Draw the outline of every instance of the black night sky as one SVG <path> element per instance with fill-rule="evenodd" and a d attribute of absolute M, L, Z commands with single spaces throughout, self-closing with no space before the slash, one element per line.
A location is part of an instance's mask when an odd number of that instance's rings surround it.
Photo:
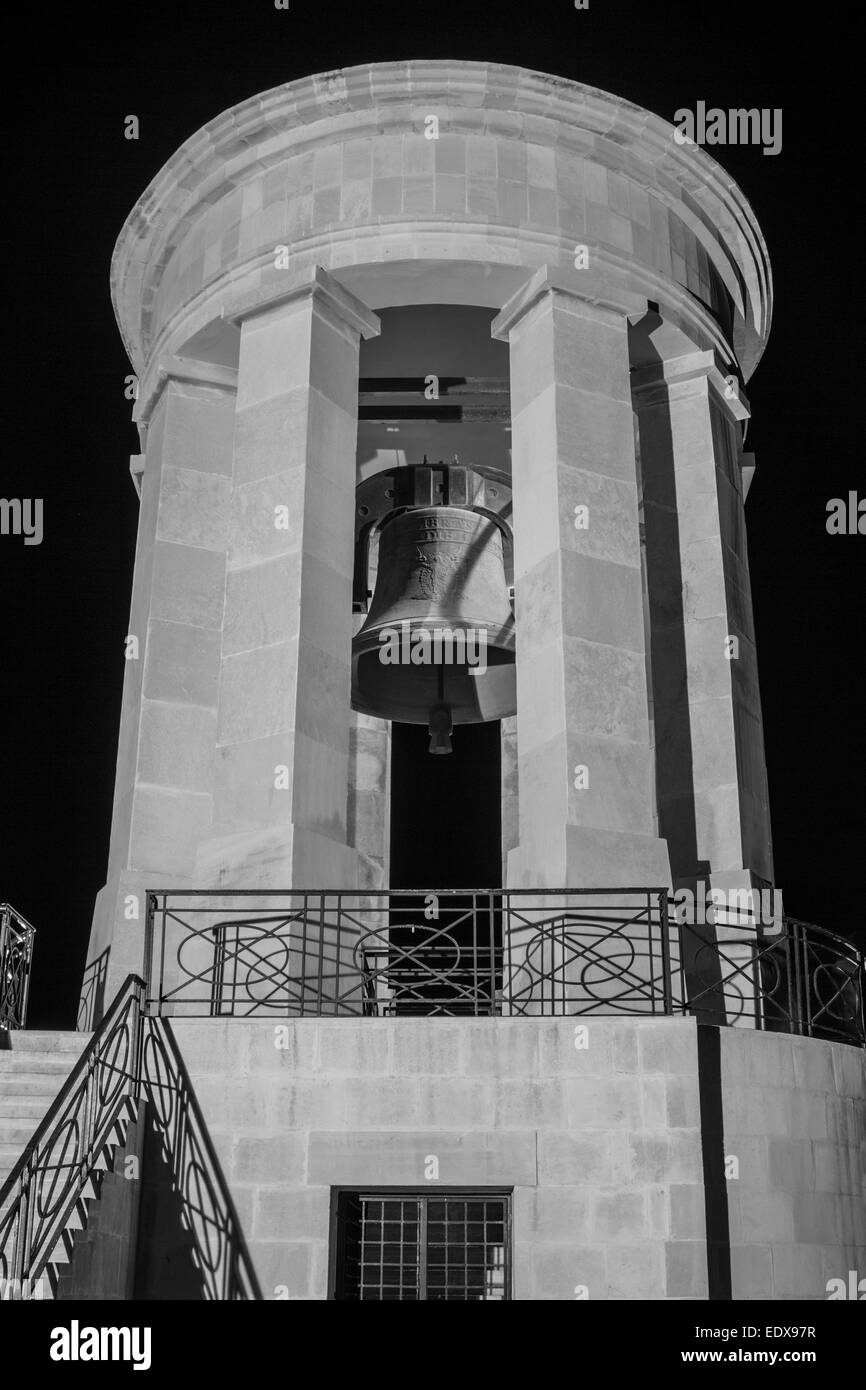
<path fill-rule="evenodd" d="M 857 291 L 863 279 L 864 226 L 858 215 L 862 77 L 854 72 L 853 9 L 733 1 L 715 6 L 671 0 L 593 0 L 584 12 L 567 0 L 501 4 L 476 0 L 335 5 L 328 0 L 292 0 L 288 12 L 265 0 L 218 4 L 155 0 L 147 5 L 35 5 L 6 57 L 6 417 L 0 496 L 44 499 L 45 535 L 40 547 L 0 536 L 3 761 L 0 800 L 0 893 L 38 927 L 30 1025 L 72 1027 L 94 899 L 104 882 L 138 504 L 127 470 L 138 441 L 123 388 L 128 364 L 114 322 L 108 279 L 113 244 L 134 201 L 181 142 L 227 107 L 259 91 L 308 74 L 363 62 L 411 58 L 488 59 L 552 72 L 609 90 L 672 120 L 676 108 L 696 106 L 783 108 L 783 150 L 774 158 L 753 147 L 711 149 L 748 195 L 767 239 L 775 278 L 775 319 L 766 356 L 746 389 L 754 412 L 747 443 L 759 463 L 747 510 L 777 874 L 788 912 L 865 942 L 862 902 L 864 740 L 860 678 L 866 538 L 826 534 L 827 499 L 864 491 Z M 123 139 L 124 116 L 140 118 L 139 142 Z"/>

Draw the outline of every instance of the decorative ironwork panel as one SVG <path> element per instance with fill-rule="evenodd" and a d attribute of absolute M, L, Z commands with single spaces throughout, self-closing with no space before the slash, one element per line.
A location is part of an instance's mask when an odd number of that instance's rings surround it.
<path fill-rule="evenodd" d="M 228 896 L 189 889 L 148 894 L 147 963 L 148 1003 L 152 1013 L 181 1016 L 368 1017 L 497 1015 L 630 1017 L 690 1013 L 711 1022 L 797 1032 L 864 1045 L 862 955 L 844 939 L 792 918 L 780 919 L 772 932 L 727 923 L 700 926 L 678 923 L 667 889 L 625 887 L 618 889 L 439 890 L 378 892 L 249 890 Z"/>
<path fill-rule="evenodd" d="M 8 904 L 0 904 L 0 1029 L 20 1029 L 25 1026 L 35 937 L 35 928 Z"/>
<path fill-rule="evenodd" d="M 862 956 L 850 942 L 815 925 L 786 916 L 778 933 L 762 935 L 755 931 L 742 934 L 731 932 L 719 940 L 716 931 L 686 925 L 679 928 L 692 948 L 685 1008 L 711 1022 L 733 1025 L 748 1025 L 768 1031 L 782 1031 L 861 1045 L 866 1043 L 864 1020 L 864 969 Z"/>

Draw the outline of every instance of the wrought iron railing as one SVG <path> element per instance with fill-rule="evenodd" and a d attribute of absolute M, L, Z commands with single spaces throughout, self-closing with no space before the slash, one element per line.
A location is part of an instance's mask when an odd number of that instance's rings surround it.
<path fill-rule="evenodd" d="M 729 925 L 706 928 L 679 924 L 667 889 L 623 889 L 382 891 L 378 892 L 246 890 L 228 894 L 183 889 L 148 893 L 146 973 L 149 1009 L 158 1014 L 186 1016 L 360 1017 L 526 1015 L 621 1016 L 693 1013 L 706 1021 L 793 1032 L 864 1044 L 862 957 L 849 942 L 789 917 L 774 924 L 772 933 Z"/>
<path fill-rule="evenodd" d="M 104 996 L 108 970 L 109 951 L 107 947 L 103 952 L 89 962 L 83 975 L 78 1007 L 76 1024 L 78 1031 L 92 1031 L 97 1021 L 102 1017 L 104 1010 Z"/>
<path fill-rule="evenodd" d="M 25 1026 L 29 994 L 32 960 L 35 941 L 35 928 L 20 915 L 10 904 L 0 904 L 0 1029 L 19 1029 Z"/>
<path fill-rule="evenodd" d="M 660 890 L 627 889 L 618 891 L 446 890 L 435 892 L 262 892 L 222 895 L 183 890 L 148 894 L 147 973 L 150 1005 L 160 1012 L 181 1015 L 368 1016 L 541 1014 L 671 1012 L 672 980 L 666 895 Z"/>
<path fill-rule="evenodd" d="M 77 1205 L 99 1181 L 100 1160 L 121 1137 L 141 1101 L 147 1102 L 146 1116 L 155 1126 L 182 1205 L 184 1222 L 192 1237 L 194 1258 L 201 1280 L 203 1300 L 257 1300 L 262 1297 L 245 1245 L 234 1206 L 168 1022 L 144 1013 L 144 981 L 130 975 L 0 1191 L 0 1287 L 34 1287 L 52 1262 Z"/>
<path fill-rule="evenodd" d="M 686 973 L 688 1010 L 710 1021 L 732 1024 L 747 1024 L 766 1031 L 780 1031 L 866 1045 L 864 1018 L 864 963 L 860 952 L 848 941 L 811 923 L 785 916 L 774 933 L 743 932 L 738 928 L 680 926 L 684 957 L 690 961 Z"/>

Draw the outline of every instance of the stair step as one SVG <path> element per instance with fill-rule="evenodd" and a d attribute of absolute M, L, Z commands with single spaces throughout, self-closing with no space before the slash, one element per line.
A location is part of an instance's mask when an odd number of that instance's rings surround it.
<path fill-rule="evenodd" d="M 20 1153 L 31 1138 L 39 1123 L 25 1120 L 6 1119 L 0 1115 L 0 1150 L 17 1145 Z"/>
<path fill-rule="evenodd" d="M 49 1276 L 47 1272 L 35 1280 L 25 1285 L 27 1291 L 22 1298 L 20 1292 L 14 1299 L 8 1295 L 1 1301 L 37 1301 L 51 1299 L 55 1296 Z"/>
<path fill-rule="evenodd" d="M 83 1051 L 92 1037 L 92 1033 L 69 1031 L 12 1030 L 7 1035 L 9 1045 L 0 1052 L 0 1057 L 9 1053 L 64 1053 L 78 1055 Z"/>
<path fill-rule="evenodd" d="M 0 1095 L 0 1126 L 6 1121 L 22 1122 L 30 1119 L 34 1129 L 46 1113 L 51 1103 L 52 1097 L 41 1096 L 33 1097 L 24 1094 L 9 1096 Z"/>
<path fill-rule="evenodd" d="M 0 1109 L 4 1106 L 7 1100 L 19 1097 L 44 1097 L 47 1105 L 60 1090 L 65 1078 L 69 1073 L 68 1068 L 56 1073 L 50 1072 L 29 1073 L 25 1072 L 4 1073 L 0 1062 Z"/>
<path fill-rule="evenodd" d="M 36 1052 L 0 1052 L 0 1077 L 13 1078 L 17 1080 L 22 1074 L 32 1076 L 42 1076 L 46 1074 L 64 1077 L 69 1074 L 77 1059 L 77 1054 L 66 1052 L 61 1054 L 35 1051 Z"/>

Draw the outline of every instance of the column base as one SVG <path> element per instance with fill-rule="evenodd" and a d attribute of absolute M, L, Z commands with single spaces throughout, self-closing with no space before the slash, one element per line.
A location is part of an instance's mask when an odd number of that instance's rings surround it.
<path fill-rule="evenodd" d="M 147 891 L 191 888 L 191 879 L 147 871 L 124 869 L 112 875 L 97 896 L 79 1005 L 77 1027 L 88 1032 L 96 1027 L 130 973 L 143 975 L 144 969 Z"/>
<path fill-rule="evenodd" d="M 359 886 L 358 852 L 355 848 L 303 827 L 286 824 L 263 830 L 257 829 L 208 842 L 200 847 L 196 860 L 196 883 L 203 889 L 225 890 L 246 889 L 340 889 L 351 891 Z"/>
<path fill-rule="evenodd" d="M 557 837 L 552 837 L 547 846 L 531 850 L 520 844 L 508 853 L 507 886 L 513 888 L 610 888 L 635 887 L 666 888 L 672 884 L 667 842 L 654 836 L 566 825 Z"/>

